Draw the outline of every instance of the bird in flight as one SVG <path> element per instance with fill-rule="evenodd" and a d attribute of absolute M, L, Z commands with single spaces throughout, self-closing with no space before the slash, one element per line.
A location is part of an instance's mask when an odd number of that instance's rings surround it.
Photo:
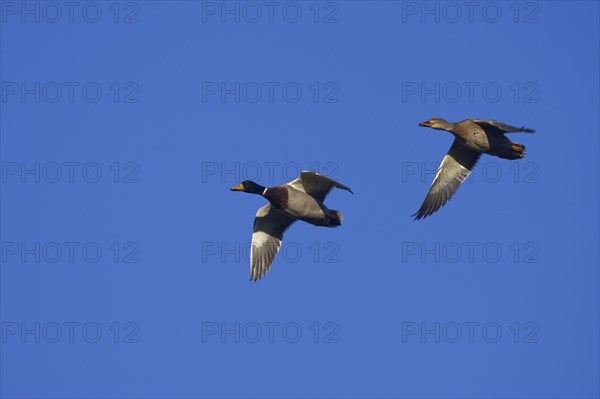
<path fill-rule="evenodd" d="M 295 180 L 278 186 L 266 188 L 250 180 L 244 181 L 230 190 L 235 191 L 241 191 L 262 196 L 270 202 L 258 210 L 254 222 L 250 260 L 251 271 L 249 279 L 256 281 L 267 273 L 281 245 L 284 231 L 296 220 L 301 220 L 317 226 L 336 227 L 341 225 L 344 216 L 338 211 L 329 209 L 323 203 L 330 190 L 335 187 L 352 192 L 350 188 L 316 172 L 308 171 L 302 171 L 300 176 Z"/>
<path fill-rule="evenodd" d="M 536 130 L 520 127 L 514 127 L 495 120 L 467 119 L 456 123 L 452 123 L 438 117 L 433 117 L 425 122 L 419 123 L 419 126 L 428 127 L 439 130 L 445 130 L 453 134 L 455 138 L 449 151 L 442 161 L 427 195 L 419 210 L 413 215 L 416 220 L 428 217 L 445 205 L 456 192 L 464 180 L 468 177 L 481 154 L 487 154 L 510 160 L 525 158 L 525 145 L 514 143 L 506 137 L 505 133 L 521 132 L 526 133 L 532 133 Z"/>

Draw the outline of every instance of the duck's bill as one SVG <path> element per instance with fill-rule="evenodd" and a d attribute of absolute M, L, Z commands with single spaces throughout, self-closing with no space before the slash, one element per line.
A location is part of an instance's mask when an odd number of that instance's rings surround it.
<path fill-rule="evenodd" d="M 432 126 L 431 123 L 430 124 L 427 120 L 426 122 L 423 122 L 419 123 L 419 126 L 426 127 L 430 127 Z"/>
<path fill-rule="evenodd" d="M 231 188 L 230 190 L 233 191 L 244 191 L 244 188 L 242 184 L 240 184 L 236 186 Z"/>

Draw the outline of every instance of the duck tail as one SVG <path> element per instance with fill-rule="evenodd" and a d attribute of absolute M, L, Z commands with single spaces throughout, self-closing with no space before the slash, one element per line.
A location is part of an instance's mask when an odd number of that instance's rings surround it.
<path fill-rule="evenodd" d="M 521 159 L 525 157 L 526 153 L 526 149 L 524 145 L 515 143 L 511 143 L 511 145 L 504 154 L 503 154 L 498 157 L 511 160 Z"/>
<path fill-rule="evenodd" d="M 526 148 L 525 146 L 521 144 L 513 143 L 512 145 L 512 149 L 517 160 L 525 157 L 526 153 Z"/>
<path fill-rule="evenodd" d="M 341 212 L 334 210 L 330 210 L 329 215 L 328 213 L 328 218 L 330 222 L 329 227 L 336 227 L 341 225 L 343 220 L 343 216 Z"/>

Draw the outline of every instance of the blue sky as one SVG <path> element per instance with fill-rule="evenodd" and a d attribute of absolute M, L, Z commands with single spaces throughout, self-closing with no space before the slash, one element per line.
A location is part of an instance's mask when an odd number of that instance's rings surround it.
<path fill-rule="evenodd" d="M 75 4 L 2 1 L 0 33 L 1 278 L 0 395 L 13 398 L 82 397 L 499 397 L 590 398 L 599 396 L 599 93 L 599 7 L 597 2 L 483 2 L 470 9 L 462 3 L 364 1 L 252 3 L 220 2 L 87 2 Z M 344 226 L 330 230 L 297 222 L 285 235 L 284 245 L 267 276 L 257 284 L 249 281 L 248 249 L 254 215 L 265 199 L 228 191 L 246 177 L 268 187 L 292 180 L 301 169 L 315 169 L 351 187 L 355 194 L 333 190 L 325 204 L 344 213 Z M 417 126 L 432 115 L 455 121 L 471 117 L 488 118 L 537 129 L 535 135 L 513 134 L 509 138 L 527 146 L 527 158 L 517 162 L 484 156 L 450 203 L 430 218 L 415 223 L 410 216 L 420 207 L 437 167 L 453 141 L 450 134 Z"/>

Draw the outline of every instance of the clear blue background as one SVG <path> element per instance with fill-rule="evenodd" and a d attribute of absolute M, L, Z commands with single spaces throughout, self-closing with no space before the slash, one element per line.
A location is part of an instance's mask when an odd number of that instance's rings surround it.
<path fill-rule="evenodd" d="M 1 318 L 3 323 L 99 323 L 104 333 L 98 344 L 82 340 L 36 343 L 33 336 L 3 335 L 1 354 L 1 397 L 468 397 L 599 397 L 599 372 L 599 7 L 597 2 L 538 2 L 533 23 L 522 22 L 533 9 L 520 4 L 517 24 L 510 3 L 498 3 L 503 13 L 497 24 L 484 20 L 479 6 L 471 23 L 465 11 L 458 22 L 404 14 L 401 2 L 337 1 L 336 23 L 313 23 L 312 2 L 299 2 L 304 12 L 299 23 L 287 23 L 276 10 L 274 22 L 220 22 L 218 14 L 203 21 L 202 2 L 137 2 L 137 11 L 120 3 L 120 23 L 114 23 L 110 2 L 101 2 L 101 22 L 88 24 L 77 9 L 74 22 L 20 22 L 20 16 L 2 15 L 1 40 L 1 82 L 98 82 L 104 90 L 99 102 L 35 101 L 12 96 L 1 103 L 1 161 L 7 163 L 96 162 L 103 167 L 103 177 L 96 185 L 82 180 L 32 183 L 10 175 L 1 185 L 1 242 L 98 242 L 106 252 L 99 262 L 36 262 L 12 256 L 1 264 Z M 259 197 L 230 192 L 237 176 L 203 176 L 203 167 L 212 162 L 232 168 L 236 163 L 293 162 L 305 168 L 335 163 L 335 178 L 350 186 L 356 195 L 334 190 L 326 203 L 345 214 L 344 226 L 330 230 L 297 223 L 287 233 L 284 241 L 301 246 L 304 256 L 295 264 L 279 256 L 265 279 L 250 283 L 248 260 L 203 253 L 207 243 L 248 244 L 255 210 L 266 202 Z M 433 170 L 452 143 L 450 134 L 418 127 L 417 123 L 435 115 L 454 121 L 470 117 L 491 118 L 537 129 L 537 134 L 510 136 L 528 147 L 526 159 L 515 163 L 484 156 L 473 175 L 446 207 L 425 221 L 413 222 L 409 216 L 419 208 L 432 178 L 404 175 L 402 169 L 417 164 Z M 276 97 L 274 102 L 222 101 L 215 95 L 202 102 L 202 82 L 268 82 L 298 82 L 304 97 L 295 104 Z M 279 333 L 271 343 L 264 335 L 258 343 L 202 335 L 203 323 L 263 323 L 300 324 L 304 333 L 299 343 L 288 343 Z M 477 89 L 474 101 L 412 97 L 403 98 L 403 83 L 496 82 L 504 91 L 498 102 L 486 101 Z M 465 323 L 498 323 L 504 331 L 498 343 L 485 342 L 479 331 L 472 343 L 465 336 L 457 343 L 401 334 L 406 323 Z M 405 254 L 406 243 L 446 244 L 456 242 L 498 243 L 505 251 L 497 263 L 486 261 L 478 250 L 473 262 L 464 253 L 456 263 Z M 138 244 L 137 263 L 114 263 L 107 248 L 114 242 Z M 137 103 L 114 103 L 108 88 L 113 82 L 138 84 Z M 109 164 L 136 162 L 138 184 L 113 183 Z M 314 102 L 308 85 L 336 82 L 338 103 Z M 114 343 L 110 324 L 137 323 L 136 343 Z M 537 343 L 514 342 L 510 324 L 535 322 Z M 310 325 L 335 322 L 337 343 L 314 342 Z M 315 262 L 308 246 L 335 243 L 337 263 Z M 535 243 L 537 263 L 516 262 L 508 246 Z M 510 85 L 535 83 L 535 102 L 515 101 Z M 496 183 L 484 180 L 480 171 L 491 161 L 504 173 Z M 536 168 L 534 183 L 513 178 L 514 165 L 524 173 L 528 161 Z M 287 181 L 280 166 L 270 181 L 264 171 L 258 182 L 270 186 Z M 134 11 L 138 23 L 121 23 L 125 15 Z"/>

